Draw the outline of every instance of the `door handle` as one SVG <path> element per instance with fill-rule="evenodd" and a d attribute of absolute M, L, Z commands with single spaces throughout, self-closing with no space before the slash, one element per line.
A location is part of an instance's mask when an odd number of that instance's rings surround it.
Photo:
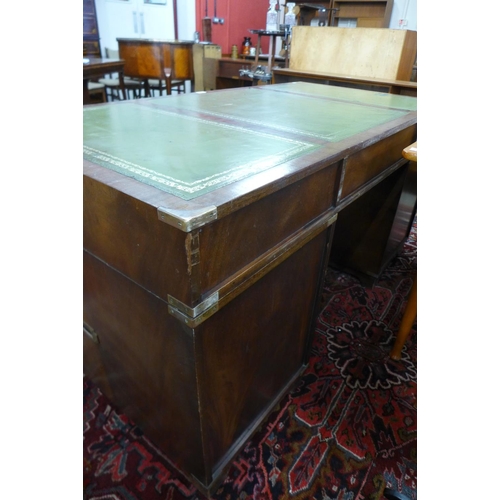
<path fill-rule="evenodd" d="M 145 34 L 144 23 L 144 13 L 142 12 L 140 13 L 141 27 L 141 34 Z"/>
<path fill-rule="evenodd" d="M 134 10 L 133 15 L 134 33 L 138 33 L 137 16 L 137 12 L 135 11 Z"/>

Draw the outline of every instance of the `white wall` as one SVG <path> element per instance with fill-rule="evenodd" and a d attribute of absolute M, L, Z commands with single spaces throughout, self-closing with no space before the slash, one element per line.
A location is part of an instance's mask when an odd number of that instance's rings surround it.
<path fill-rule="evenodd" d="M 117 51 L 118 45 L 116 38 L 155 38 L 167 40 L 174 40 L 175 36 L 174 31 L 173 0 L 166 0 L 166 6 L 144 4 L 144 0 L 95 0 L 102 54 L 104 55 L 106 46 Z M 177 0 L 178 22 L 178 39 L 193 40 L 193 34 L 195 30 L 195 0 Z M 141 34 L 135 29 L 140 23 L 141 16 L 143 17 L 145 32 Z"/>
<path fill-rule="evenodd" d="M 196 29 L 196 23 L 195 0 L 177 0 L 177 9 L 178 31 L 178 36 L 179 40 L 194 40 L 193 36 Z"/>

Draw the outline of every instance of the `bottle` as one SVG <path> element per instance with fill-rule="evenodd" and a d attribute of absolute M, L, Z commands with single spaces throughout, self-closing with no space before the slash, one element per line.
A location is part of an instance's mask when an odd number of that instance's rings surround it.
<path fill-rule="evenodd" d="M 279 31 L 279 26 L 278 13 L 276 9 L 277 5 L 277 0 L 270 0 L 269 7 L 267 12 L 266 23 L 266 31 Z"/>
<path fill-rule="evenodd" d="M 284 23 L 285 25 L 289 25 L 291 27 L 296 25 L 296 17 L 293 11 L 295 4 L 294 2 L 290 2 L 286 4 L 287 10 L 285 17 Z"/>
<path fill-rule="evenodd" d="M 250 49 L 252 45 L 252 43 L 250 37 L 244 37 L 244 39 L 242 45 L 242 56 L 246 56 L 250 54 Z"/>

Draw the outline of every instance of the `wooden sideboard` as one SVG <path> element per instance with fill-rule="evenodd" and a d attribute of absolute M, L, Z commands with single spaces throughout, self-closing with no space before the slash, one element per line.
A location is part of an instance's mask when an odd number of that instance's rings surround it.
<path fill-rule="evenodd" d="M 84 108 L 83 255 L 84 371 L 118 407 L 137 423 L 145 433 L 206 496 L 214 493 L 240 449 L 298 379 L 307 363 L 323 279 L 338 221 L 350 206 L 380 187 L 395 200 L 406 182 L 408 161 L 401 157 L 402 149 L 416 140 L 417 119 L 415 98 L 303 83 L 249 87 L 142 100 L 132 100 Z M 349 240 L 349 222 L 341 238 Z M 391 210 L 388 226 L 395 216 Z"/>
<path fill-rule="evenodd" d="M 122 38 L 118 38 L 119 50 L 119 57 L 125 61 L 124 72 L 125 76 L 143 79 L 158 79 L 166 81 L 165 69 L 170 67 L 172 80 L 182 80 L 191 82 L 191 88 L 194 89 L 193 48 L 194 41 L 177 41 Z"/>

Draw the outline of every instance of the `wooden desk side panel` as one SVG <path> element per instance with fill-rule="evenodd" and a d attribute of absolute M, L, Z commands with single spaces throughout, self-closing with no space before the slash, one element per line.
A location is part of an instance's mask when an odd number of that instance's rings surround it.
<path fill-rule="evenodd" d="M 273 247 L 279 244 L 306 224 L 325 213 L 334 203 L 334 198 L 338 183 L 340 164 L 335 163 L 268 196 L 200 229 L 200 271 L 202 292 L 206 292 L 216 286 Z"/>
<path fill-rule="evenodd" d="M 413 125 L 400 131 L 397 133 L 373 144 L 350 156 L 345 161 L 343 178 L 339 194 L 339 200 L 343 200 L 395 163 L 402 159 L 401 153 L 405 146 L 415 141 L 416 137 L 417 125 Z"/>
<path fill-rule="evenodd" d="M 212 473 L 220 466 L 220 460 L 235 458 L 224 456 L 235 442 L 243 435 L 254 422 L 262 417 L 265 410 L 272 410 L 269 406 L 300 370 L 306 360 L 306 352 L 313 322 L 318 289 L 322 278 L 327 257 L 327 247 L 330 231 L 326 229 L 312 240 L 201 325 L 197 341 L 197 363 L 199 372 L 203 433 L 208 463 L 212 465 Z"/>
<path fill-rule="evenodd" d="M 84 322 L 94 329 L 100 340 L 96 345 L 84 334 L 84 373 L 100 387 L 117 407 L 126 414 L 181 468 L 201 475 L 204 471 L 198 405 L 198 394 L 194 363 L 194 347 L 193 336 L 183 329 L 181 324 L 169 314 L 167 304 L 84 251 Z"/>
<path fill-rule="evenodd" d="M 289 69 L 305 71 L 320 71 L 324 73 L 336 73 L 345 75 L 395 80 L 409 80 L 416 55 L 416 32 L 381 28 L 348 28 L 297 26 L 293 28 Z"/>
<path fill-rule="evenodd" d="M 157 209 L 152 206 L 85 175 L 83 181 L 83 236 L 84 248 L 92 254 L 140 285 L 151 291 L 166 301 L 169 293 L 188 304 L 191 300 L 191 279 L 188 267 L 188 251 L 186 247 L 187 234 L 158 220 Z"/>

